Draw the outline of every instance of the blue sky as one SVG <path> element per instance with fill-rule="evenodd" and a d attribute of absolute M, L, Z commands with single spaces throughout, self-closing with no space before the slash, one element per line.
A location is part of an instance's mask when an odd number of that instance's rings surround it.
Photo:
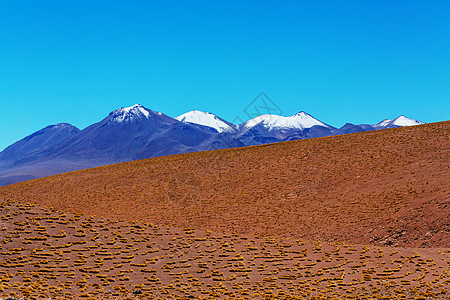
<path fill-rule="evenodd" d="M 394 118 L 402 114 L 426 122 L 449 120 L 450 103 L 450 1 L 282 1 L 99 1 L 26 1 L 4 0 L 0 4 L 0 149 L 47 125 L 65 121 L 81 128 L 101 120 L 113 109 L 138 103 L 173 117 L 194 109 L 212 112 L 230 121 L 237 117 L 247 119 L 243 110 L 262 90 L 277 104 L 286 117 L 302 110 L 331 125 L 339 127 L 346 123 L 375 123 L 385 118 Z"/>

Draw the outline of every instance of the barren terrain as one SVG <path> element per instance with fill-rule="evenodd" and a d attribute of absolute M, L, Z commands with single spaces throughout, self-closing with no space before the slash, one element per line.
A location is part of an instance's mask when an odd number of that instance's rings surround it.
<path fill-rule="evenodd" d="M 25 297 L 32 299 L 185 299 L 193 298 L 224 299 L 296 299 L 310 298 L 321 299 L 394 299 L 410 298 L 419 299 L 447 299 L 449 280 L 449 249 L 431 249 L 397 248 L 325 242 L 251 235 L 223 234 L 189 228 L 182 229 L 61 212 L 51 208 L 41 208 L 28 204 L 4 201 L 0 205 L 0 297 Z"/>

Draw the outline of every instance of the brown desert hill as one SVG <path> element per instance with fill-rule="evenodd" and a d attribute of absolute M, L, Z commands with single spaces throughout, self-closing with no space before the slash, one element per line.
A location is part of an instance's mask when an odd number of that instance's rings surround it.
<path fill-rule="evenodd" d="M 424 125 L 240 148 L 183 154 L 136 161 L 83 170 L 20 183 L 0 188 L 0 198 L 22 202 L 30 202 L 61 210 L 126 220 L 134 220 L 161 225 L 210 229 L 216 232 L 263 235 L 390 246 L 425 247 L 449 247 L 450 171 L 450 121 Z"/>

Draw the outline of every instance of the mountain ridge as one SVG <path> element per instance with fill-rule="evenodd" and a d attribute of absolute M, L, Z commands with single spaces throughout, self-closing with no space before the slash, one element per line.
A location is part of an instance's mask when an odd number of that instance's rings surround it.
<path fill-rule="evenodd" d="M 388 128 L 421 124 L 422 122 L 401 116 L 395 119 L 387 119 L 374 125 L 348 125 L 338 129 L 327 124 L 302 111 L 288 117 L 267 114 L 259 116 L 237 125 L 229 122 L 213 114 L 197 110 L 191 111 L 174 118 L 147 108 L 139 104 L 128 107 L 122 107 L 111 112 L 100 121 L 81 130 L 70 124 L 64 123 L 48 126 L 30 135 L 7 147 L 0 154 L 0 186 L 30 179 L 86 168 L 115 163 L 166 155 L 255 145 L 335 135 Z"/>

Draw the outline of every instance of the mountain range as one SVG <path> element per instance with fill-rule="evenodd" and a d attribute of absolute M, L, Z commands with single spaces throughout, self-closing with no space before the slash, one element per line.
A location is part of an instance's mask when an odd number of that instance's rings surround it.
<path fill-rule="evenodd" d="M 130 107 L 123 107 L 112 112 L 104 119 L 81 130 L 70 124 L 64 123 L 48 126 L 20 140 L 4 149 L 0 154 L 0 186 L 65 172 L 116 163 L 173 154 L 247 146 L 303 139 L 390 128 L 425 124 L 419 121 L 402 116 L 395 119 L 386 119 L 374 125 L 363 124 L 357 125 L 348 123 L 340 128 L 336 128 L 320 121 L 303 111 L 289 117 L 267 114 L 258 116 L 239 125 L 233 124 L 211 113 L 195 110 L 173 118 L 160 112 L 156 112 L 137 104 Z"/>

